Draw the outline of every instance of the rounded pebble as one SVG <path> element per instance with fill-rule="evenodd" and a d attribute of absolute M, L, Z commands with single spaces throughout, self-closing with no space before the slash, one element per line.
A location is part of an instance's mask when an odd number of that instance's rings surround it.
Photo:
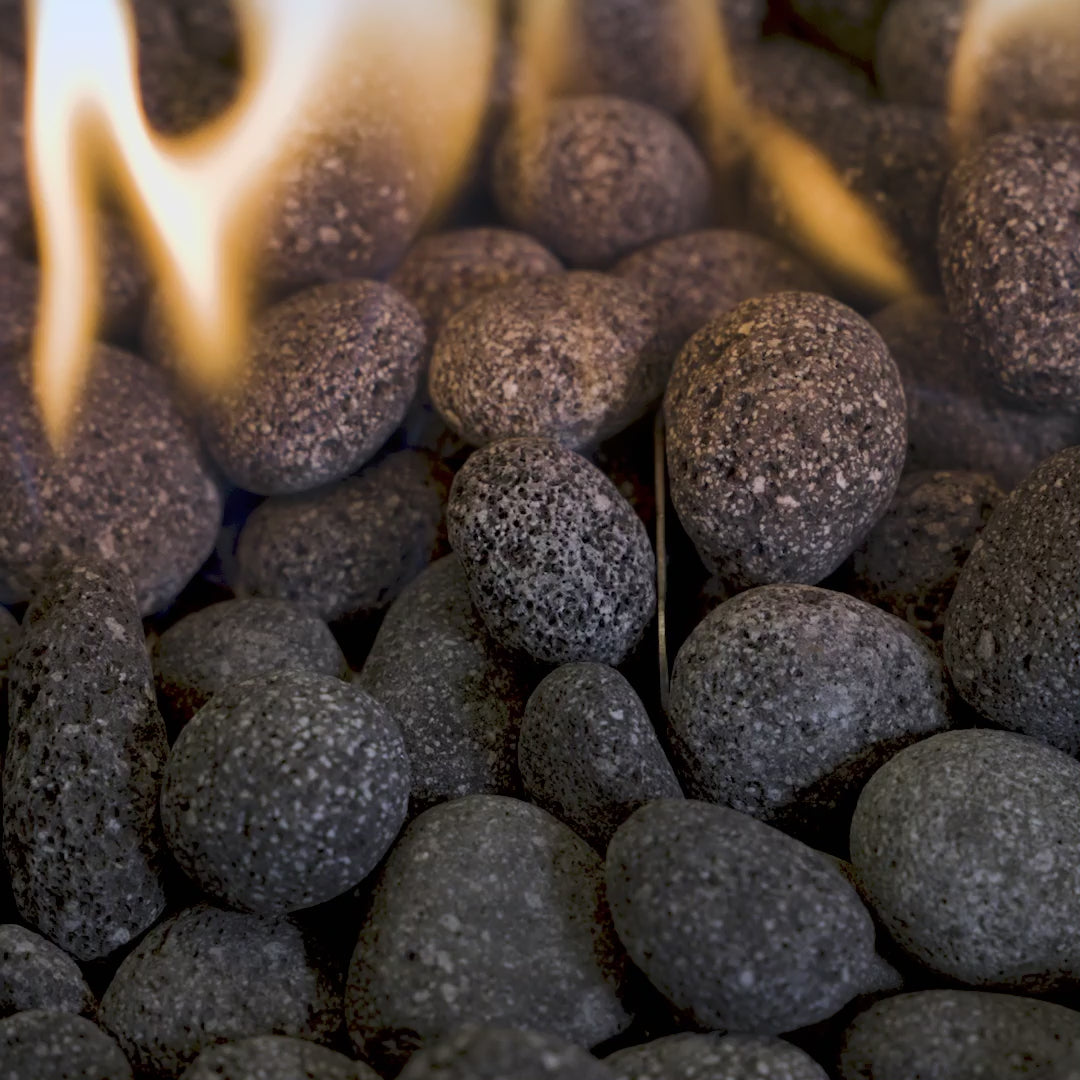
<path fill-rule="evenodd" d="M 170 0 L 185 45 L 193 54 L 207 59 L 218 60 L 234 59 L 239 55 L 240 45 L 235 14 L 231 0 Z"/>
<path fill-rule="evenodd" d="M 25 149 L 25 89 L 27 77 L 24 65 L 5 53 L 0 59 L 0 162 L 0 256 L 6 257 L 14 248 L 14 236 L 25 221 L 30 209 L 30 198 L 26 172 Z M 14 2 L 14 11 L 9 10 L 10 1 L 0 4 L 0 43 L 13 23 L 22 19 L 22 3 Z M 0 292 L 6 308 L 10 300 L 4 295 L 9 287 L 6 283 Z M 36 308 L 32 305 L 23 318 L 31 319 Z M 0 268 L 5 260 L 0 258 Z"/>
<path fill-rule="evenodd" d="M 618 1051 L 605 1059 L 605 1063 L 622 1080 L 744 1080 L 747 1076 L 766 1080 L 825 1080 L 828 1074 L 804 1051 L 778 1038 L 737 1034 L 725 1035 L 684 1032 Z"/>
<path fill-rule="evenodd" d="M 97 1003 L 77 963 L 60 948 L 37 933 L 16 924 L 2 924 L 0 928 L 0 1017 L 24 1011 L 36 1009 L 55 1012 L 93 1014 Z"/>
<path fill-rule="evenodd" d="M 874 68 L 883 96 L 892 101 L 942 109 L 948 104 L 949 81 L 956 45 L 963 25 L 965 0 L 891 0 L 880 24 L 876 41 Z"/>
<path fill-rule="evenodd" d="M 12 254 L 0 253 L 0 361 L 20 356 L 30 348 L 34 330 L 39 286 L 39 273 L 37 267 Z"/>
<path fill-rule="evenodd" d="M 790 6 L 794 14 L 842 51 L 859 60 L 868 60 L 872 58 L 878 26 L 890 0 L 791 0 Z"/>
<path fill-rule="evenodd" d="M 132 1080 L 131 1067 L 117 1043 L 91 1021 L 69 1013 L 35 1009 L 18 1013 L 0 1020 L 0 1067 L 3 1080 Z"/>
<path fill-rule="evenodd" d="M 0 696 L 6 686 L 10 662 L 16 651 L 20 634 L 20 624 L 13 614 L 5 607 L 0 607 Z"/>
<path fill-rule="evenodd" d="M 350 1059 L 338 1052 L 302 1039 L 277 1035 L 263 1035 L 211 1047 L 203 1051 L 185 1071 L 182 1080 L 379 1080 L 377 1074 L 367 1065 Z"/>

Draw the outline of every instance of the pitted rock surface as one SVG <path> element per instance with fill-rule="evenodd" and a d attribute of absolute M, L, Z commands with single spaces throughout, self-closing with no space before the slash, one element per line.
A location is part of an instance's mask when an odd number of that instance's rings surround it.
<path fill-rule="evenodd" d="M 61 1012 L 93 1014 L 97 1003 L 77 963 L 59 947 L 40 935 L 17 924 L 0 924 L 0 1017 L 33 1009 Z"/>
<path fill-rule="evenodd" d="M 116 1041 L 88 1019 L 68 1013 L 34 1009 L 0 1019 L 0 1066 L 5 1080 L 132 1080 L 132 1069 Z"/>
<path fill-rule="evenodd" d="M 737 1034 L 724 1035 L 684 1032 L 621 1050 L 605 1059 L 605 1063 L 623 1080 L 742 1080 L 746 1077 L 759 1077 L 763 1080 L 824 1080 L 828 1075 L 820 1065 L 804 1051 L 778 1038 Z"/>
<path fill-rule="evenodd" d="M 183 1074 L 183 1080 L 379 1080 L 377 1074 L 367 1065 L 350 1059 L 338 1052 L 303 1039 L 278 1035 L 262 1035 L 208 1048 L 201 1053 Z"/>

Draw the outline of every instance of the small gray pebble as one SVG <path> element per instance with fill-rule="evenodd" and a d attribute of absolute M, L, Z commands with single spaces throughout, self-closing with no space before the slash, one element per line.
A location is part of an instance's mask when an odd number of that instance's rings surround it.
<path fill-rule="evenodd" d="M 531 800 L 567 824 L 602 853 L 622 820 L 644 803 L 662 797 L 679 798 L 683 793 L 640 699 L 626 679 L 615 669 L 597 663 L 580 663 L 561 666 L 544 679 L 529 698 L 518 742 L 518 760 L 523 783 Z"/>
<path fill-rule="evenodd" d="M 961 730 L 936 735 L 899 752 L 870 779 L 859 799 L 851 826 L 851 859 L 866 896 L 896 942 L 934 973 L 968 985 L 1039 993 L 1080 978 L 1080 947 L 1077 943 L 1075 897 L 1080 889 L 1080 865 L 1066 854 L 1080 844 L 1080 763 L 1061 752 L 1025 736 L 1003 731 Z"/>
<path fill-rule="evenodd" d="M 60 948 L 40 935 L 17 924 L 2 924 L 0 928 L 0 1017 L 32 1009 L 41 1009 L 59 1012 L 93 1014 L 97 1004 L 77 963 Z"/>
<path fill-rule="evenodd" d="M 616 664 L 638 643 L 655 609 L 653 552 L 643 524 L 611 481 L 585 459 L 547 439 L 520 438 L 494 443 L 472 455 L 455 477 L 447 510 L 450 545 L 462 561 L 473 602 L 491 633 L 507 647 L 524 650 L 536 660 L 553 664 L 588 660 Z"/>
<path fill-rule="evenodd" d="M 0 1076 L 5 1080 L 132 1080 L 131 1067 L 117 1043 L 91 1021 L 71 1013 L 35 1009 L 18 1013 L 0 1020 Z"/>
<path fill-rule="evenodd" d="M 34 332 L 39 284 L 39 273 L 36 266 L 15 255 L 0 253 L 0 362 L 19 356 L 30 348 Z"/>
<path fill-rule="evenodd" d="M 868 60 L 872 58 L 879 23 L 890 0 L 791 0 L 791 8 L 796 17 L 806 23 L 842 51 L 859 60 Z"/>
<path fill-rule="evenodd" d="M 826 1080 L 828 1074 L 807 1053 L 778 1038 L 737 1034 L 726 1035 L 683 1032 L 619 1051 L 604 1060 L 620 1080 L 746 1080 L 751 1077 L 767 1080 Z"/>
<path fill-rule="evenodd" d="M 965 0 L 891 0 L 879 27 L 875 47 L 875 72 L 884 97 L 892 101 L 944 110 L 948 103 L 949 82 L 956 46 L 964 22 Z"/>
<path fill-rule="evenodd" d="M 277 1035 L 262 1035 L 210 1047 L 202 1052 L 183 1074 L 182 1080 L 379 1080 L 377 1075 L 368 1065 L 349 1059 L 343 1054 L 303 1039 Z"/>

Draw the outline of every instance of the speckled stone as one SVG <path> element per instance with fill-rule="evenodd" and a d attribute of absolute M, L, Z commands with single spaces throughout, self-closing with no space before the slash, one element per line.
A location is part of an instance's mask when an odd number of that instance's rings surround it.
<path fill-rule="evenodd" d="M 102 999 L 99 1015 L 102 1025 L 114 1034 L 140 1074 L 174 1079 L 202 1050 L 217 1043 L 263 1034 L 283 1034 L 327 1043 L 342 1024 L 339 988 L 301 929 L 289 918 L 244 914 L 202 905 L 186 909 L 154 928 L 122 962 Z"/>
<path fill-rule="evenodd" d="M 132 1080 L 132 1069 L 117 1043 L 91 1021 L 68 1013 L 34 1009 L 0 1019 L 0 1067 L 3 1080 Z"/>
<path fill-rule="evenodd" d="M 231 0 L 168 0 L 175 13 L 176 21 L 185 45 L 194 55 L 214 60 L 234 59 L 239 53 L 238 28 Z"/>
<path fill-rule="evenodd" d="M 631 958 L 661 992 L 697 1026 L 713 1030 L 729 1028 L 750 1034 L 772 1034 L 789 1031 L 826 1019 L 859 994 L 896 982 L 895 972 L 874 953 L 874 924 L 853 886 L 827 857 L 773 828 L 728 808 L 690 800 L 657 800 L 636 811 L 617 831 L 608 849 L 606 871 L 607 892 L 617 932 Z"/>
<path fill-rule="evenodd" d="M 857 59 L 868 60 L 872 58 L 878 26 L 890 0 L 792 0 L 790 5 L 795 15 L 831 42 L 842 51 Z"/>
<path fill-rule="evenodd" d="M 476 795 L 433 807 L 415 820 L 396 844 L 386 864 L 361 931 L 348 976 L 346 1019 L 355 1045 L 368 1060 L 398 1061 L 415 1049 L 465 1024 L 523 1027 L 589 1047 L 617 1034 L 630 1022 L 620 999 L 625 963 L 606 910 L 601 860 L 583 841 L 540 808 L 501 796 Z"/>
<path fill-rule="evenodd" d="M 640 639 L 655 609 L 653 552 L 643 524 L 610 480 L 585 459 L 551 441 L 523 438 L 497 442 L 472 455 L 455 477 L 447 512 L 450 544 L 462 562 L 474 604 L 492 635 L 508 647 L 525 651 L 538 661 L 554 664 L 589 660 L 617 665 Z"/>
<path fill-rule="evenodd" d="M 157 817 L 157 801 L 167 749 L 165 727 L 154 700 L 152 674 L 131 583 L 121 570 L 99 560 L 82 559 L 57 564 L 24 617 L 21 642 L 10 669 L 9 710 L 10 731 L 3 776 L 3 845 L 21 918 L 81 961 L 108 956 L 153 925 L 166 906 L 161 876 L 162 844 Z"/>
<path fill-rule="evenodd" d="M 657 323 L 647 295 L 633 283 L 589 271 L 546 277 L 501 289 L 478 299 L 450 320 L 439 335 L 432 358 L 429 383 L 433 402 L 450 428 L 473 446 L 520 435 L 550 438 L 575 449 L 609 438 L 640 417 L 662 393 L 667 369 L 656 349 Z"/>
<path fill-rule="evenodd" d="M 0 361 L 20 355 L 28 350 L 32 341 L 36 314 L 39 277 L 37 267 L 14 254 L 7 254 L 0 251 Z"/>
<path fill-rule="evenodd" d="M 825 847 L 841 850 L 854 803 L 865 781 L 899 748 L 949 726 L 948 695 L 943 668 L 928 641 L 897 618 L 845 594 L 808 586 L 774 585 L 748 590 L 721 604 L 696 627 L 678 653 L 672 674 L 668 733 L 680 779 L 692 797 L 731 806 Z"/>
<path fill-rule="evenodd" d="M 238 74 L 215 63 L 208 63 L 178 47 L 163 57 L 143 54 L 140 66 L 140 86 L 148 119 L 157 131 L 172 136 L 191 134 L 222 114 L 235 99 L 239 85 Z"/>
<path fill-rule="evenodd" d="M 264 495 L 301 492 L 347 476 L 374 456 L 402 420 L 417 389 L 424 344 L 424 331 L 417 311 L 395 290 L 381 283 L 359 280 L 316 286 L 269 308 L 254 324 L 249 370 L 243 381 L 209 404 L 203 428 L 210 451 L 229 478 L 240 487 Z"/>
<path fill-rule="evenodd" d="M 618 1051 L 604 1061 L 621 1080 L 743 1080 L 747 1077 L 759 1077 L 763 1080 L 826 1080 L 827 1074 L 817 1062 L 802 1050 L 778 1038 L 737 1034 L 722 1036 L 715 1033 L 703 1034 L 684 1032 Z"/>
<path fill-rule="evenodd" d="M 870 779 L 859 799 L 851 826 L 851 859 L 865 894 L 896 943 L 935 973 L 969 985 L 1038 993 L 1080 979 L 1080 947 L 1077 943 L 1075 897 L 1080 889 L 1080 866 L 1067 855 L 1080 841 L 1080 762 L 1036 740 L 1009 732 L 974 729 L 942 733 L 899 752 Z"/>
<path fill-rule="evenodd" d="M 30 205 L 26 173 L 24 142 L 25 85 L 26 73 L 22 63 L 7 55 L 0 55 L 0 256 L 11 253 L 13 235 L 26 219 Z M 17 17 L 21 19 L 22 3 L 14 2 L 16 11 L 7 11 L 8 3 L 0 4 L 0 40 L 4 37 L 12 20 Z M 4 296 L 8 286 L 0 290 L 0 296 Z"/>
<path fill-rule="evenodd" d="M 1042 1076 L 1080 1051 L 1080 1013 L 1057 1004 L 1005 994 L 946 989 L 936 989 L 898 995 L 875 1003 L 857 1015 L 844 1032 L 839 1057 L 839 1074 L 842 1080 L 860 1080 L 871 1075 L 876 1080 L 952 1080 L 959 1076 L 976 1076 L 990 1080 L 1012 1080 L 1020 1073 Z"/>
<path fill-rule="evenodd" d="M 571 264 L 602 267 L 651 242 L 700 226 L 705 218 L 709 193 L 707 165 L 687 135 L 667 116 L 649 106 L 611 96 L 598 95 L 556 100 L 540 128 L 524 137 L 511 126 L 496 149 L 493 180 L 496 199 L 506 220 L 530 233 Z"/>
<path fill-rule="evenodd" d="M 618 826 L 637 808 L 654 798 L 681 798 L 682 790 L 652 726 L 648 713 L 629 682 L 615 669 L 596 663 L 566 664 L 545 677 L 528 700 L 518 746 L 518 760 L 523 783 L 531 800 L 570 826 L 578 834 L 602 852 Z"/>
<path fill-rule="evenodd" d="M 1080 446 L 1064 450 L 1045 461 L 999 506 L 977 541 L 960 575 L 947 612 L 944 641 L 946 663 L 958 692 L 981 714 L 996 725 L 1036 736 L 1071 754 L 1080 753 L 1080 660 L 1073 631 L 1080 613 L 1080 551 L 1074 541 L 1080 524 Z"/>
<path fill-rule="evenodd" d="M 1080 123 L 1043 126 L 991 139 L 957 166 L 950 176 L 942 206 L 940 239 L 941 271 L 949 309 L 962 322 L 970 326 L 988 355 L 988 374 L 996 384 L 1032 407 L 1080 412 L 1080 261 L 1075 240 L 1074 208 L 1080 200 Z"/>
<path fill-rule="evenodd" d="M 875 46 L 874 68 L 883 96 L 892 101 L 935 108 L 945 108 L 948 99 L 949 77 L 956 46 L 963 23 L 965 0 L 891 0 L 880 24 Z"/>
<path fill-rule="evenodd" d="M 9 665 L 16 651 L 20 634 L 19 622 L 7 608 L 0 607 L 0 695 L 6 685 Z"/>
<path fill-rule="evenodd" d="M 183 1080 L 379 1080 L 377 1074 L 367 1065 L 350 1059 L 342 1054 L 306 1040 L 281 1035 L 262 1035 L 208 1048 L 201 1053 L 183 1074 Z"/>
<path fill-rule="evenodd" d="M 238 591 L 243 594 L 287 600 L 328 622 L 383 610 L 441 549 L 440 534 L 446 490 L 430 458 L 420 452 L 406 451 L 391 455 L 341 483 L 303 496 L 267 500 L 250 515 L 240 534 L 237 549 Z"/>
<path fill-rule="evenodd" d="M 877 332 L 853 310 L 831 299 L 807 293 L 782 293 L 745 302 L 699 331 L 679 354 L 664 402 L 668 425 L 667 455 L 672 502 L 707 567 L 743 586 L 782 581 L 817 582 L 839 566 L 886 510 L 900 476 L 906 441 L 904 396 L 897 370 Z"/>
<path fill-rule="evenodd" d="M 401 727 L 412 776 L 411 809 L 415 813 L 443 801 L 473 794 L 518 795 L 517 749 L 519 728 L 531 685 L 529 667 L 492 639 L 472 604 L 462 566 L 456 556 L 447 556 L 430 565 L 405 589 L 387 612 L 357 682 L 385 707 Z"/>
<path fill-rule="evenodd" d="M 38 934 L 17 924 L 2 924 L 0 928 L 0 1017 L 28 1010 L 39 1009 L 61 1012 L 92 1014 L 97 1004 L 76 962 L 60 948 Z"/>

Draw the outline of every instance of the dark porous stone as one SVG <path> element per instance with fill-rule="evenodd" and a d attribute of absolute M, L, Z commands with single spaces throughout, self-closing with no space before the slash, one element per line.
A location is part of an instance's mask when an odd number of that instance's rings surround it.
<path fill-rule="evenodd" d="M 439 551 L 446 490 L 431 459 L 421 452 L 405 451 L 391 455 L 339 484 L 302 496 L 271 499 L 256 508 L 242 528 L 237 549 L 238 591 L 244 594 L 287 600 L 329 622 L 383 610 Z"/>
<path fill-rule="evenodd" d="M 295 670 L 258 675 L 219 690 L 182 730 L 169 756 L 161 792 L 161 819 L 166 838 L 177 862 L 208 894 L 238 908 L 265 914 L 282 914 L 330 900 L 362 881 L 375 867 L 393 841 L 405 818 L 410 788 L 409 767 L 400 731 L 386 710 L 367 693 L 330 675 Z"/>
<path fill-rule="evenodd" d="M 0 924 L 0 1017 L 28 1010 L 39 1009 L 62 1012 L 92 1014 L 97 1004 L 77 963 L 59 947 L 36 933 L 16 924 Z"/>
<path fill-rule="evenodd" d="M 338 1052 L 303 1039 L 277 1035 L 262 1035 L 211 1047 L 203 1051 L 183 1074 L 183 1080 L 380 1080 L 369 1066 L 353 1060 Z"/>
<path fill-rule="evenodd" d="M 605 906 L 602 862 L 584 841 L 541 809 L 507 797 L 476 795 L 435 806 L 413 821 L 390 854 L 363 924 L 349 973 L 345 1015 L 355 1046 L 368 1061 L 397 1063 L 418 1047 L 465 1024 L 523 1027 L 589 1047 L 616 1035 L 630 1022 L 621 1000 L 625 963 Z"/>
<path fill-rule="evenodd" d="M 126 945 L 153 924 L 165 908 L 157 802 L 167 750 L 165 726 L 155 704 L 151 669 L 131 582 L 117 567 L 99 560 L 81 559 L 56 564 L 24 617 L 20 646 L 11 664 L 9 696 L 10 730 L 3 779 L 3 843 L 17 906 L 23 919 L 80 960 L 101 959 Z"/>
<path fill-rule="evenodd" d="M 149 120 L 156 130 L 166 135 L 177 136 L 191 134 L 221 115 L 236 97 L 239 84 L 238 74 L 214 63 L 208 63 L 181 50 L 175 50 L 162 60 L 145 59 L 141 65 L 140 80 L 144 106 Z"/>
<path fill-rule="evenodd" d="M 859 60 L 870 60 L 873 55 L 878 26 L 890 0 L 790 0 L 790 6 L 795 16 L 842 51 Z"/>
<path fill-rule="evenodd" d="M 0 364 L 0 465 L 0 597 L 10 602 L 28 598 L 40 577 L 44 561 L 53 549 L 88 552 L 120 561 L 132 578 L 142 614 L 160 610 L 176 597 L 212 551 L 222 516 L 222 495 L 205 464 L 197 440 L 172 399 L 163 376 L 134 356 L 114 349 L 98 348 L 92 356 L 92 371 L 63 456 L 57 456 L 49 446 L 32 398 L 28 364 Z"/>
<path fill-rule="evenodd" d="M 640 417 L 662 393 L 667 369 L 656 349 L 657 323 L 648 297 L 635 284 L 591 271 L 546 277 L 501 289 L 478 299 L 447 322 L 436 343 L 429 378 L 432 400 L 450 429 L 474 446 L 517 436 L 547 437 L 575 449 L 609 438 Z"/>
<path fill-rule="evenodd" d="M 167 719 L 176 727 L 183 725 L 212 695 L 250 676 L 290 667 L 343 678 L 347 670 L 342 652 L 325 622 L 288 601 L 268 598 L 246 598 L 220 602 L 190 614 L 169 628 L 154 644 L 153 660 L 158 696 Z"/>
<path fill-rule="evenodd" d="M 491 1027 L 464 1027 L 444 1037 L 414 1054 L 400 1075 L 401 1080 L 539 1080 L 612 1080 L 612 1074 L 604 1065 L 581 1047 L 550 1035 L 520 1029 Z"/>
<path fill-rule="evenodd" d="M 879 27 L 875 48 L 875 71 L 883 96 L 892 101 L 934 108 L 945 108 L 948 102 L 949 80 L 956 46 L 964 20 L 965 0 L 891 0 Z"/>
<path fill-rule="evenodd" d="M 724 25 L 728 41 L 736 45 L 756 40 L 760 36 L 768 9 L 768 0 L 717 0 Z"/>
<path fill-rule="evenodd" d="M 962 570 L 947 612 L 944 641 L 946 663 L 958 692 L 982 715 L 996 725 L 1038 737 L 1071 754 L 1080 753 L 1080 653 L 1076 647 L 1075 627 L 1080 614 L 1080 549 L 1075 542 L 1080 522 L 1080 446 L 1063 450 L 1046 461 L 999 506 L 981 534 Z"/>
<path fill-rule="evenodd" d="M 828 1073 L 804 1051 L 778 1038 L 738 1034 L 725 1035 L 684 1032 L 621 1050 L 604 1060 L 620 1080 L 741 1080 L 751 1077 L 767 1080 L 826 1080 Z"/>
<path fill-rule="evenodd" d="M 851 826 L 851 858 L 863 892 L 898 945 L 936 974 L 970 985 L 1038 993 L 1080 980 L 1080 945 L 1077 941 L 1075 898 L 1080 887 L 1080 865 L 1068 855 L 1080 842 L 1080 762 L 1034 739 L 1010 732 L 972 729 L 942 733 L 900 751 L 870 779 L 859 799 Z"/>
<path fill-rule="evenodd" d="M 132 1080 L 131 1067 L 117 1043 L 91 1021 L 71 1013 L 33 1009 L 0 1019 L 0 1073 L 4 1080 Z"/>
<path fill-rule="evenodd" d="M 732 1029 L 751 1034 L 777 1034 L 829 1018 L 856 996 L 895 982 L 895 973 L 874 951 L 874 924 L 855 889 L 827 857 L 768 825 L 728 808 L 690 800 L 658 800 L 637 810 L 617 831 L 608 849 L 606 871 L 607 892 L 617 933 L 631 958 L 653 983 L 693 1024 L 710 1030 Z"/>
<path fill-rule="evenodd" d="M 829 298 L 806 293 L 783 293 L 743 302 L 724 317 L 706 325 L 686 345 L 675 364 L 665 403 L 668 426 L 667 456 L 672 502 L 706 566 L 743 587 L 779 581 L 817 582 L 831 573 L 864 538 L 890 502 L 902 469 L 906 441 L 904 397 L 897 369 L 877 332 L 853 310 Z"/>
<path fill-rule="evenodd" d="M 456 556 L 447 556 L 428 567 L 405 589 L 387 612 L 357 682 L 384 706 L 400 725 L 412 775 L 411 810 L 417 812 L 443 801 L 473 794 L 518 795 L 517 750 L 519 729 L 530 687 L 528 666 L 492 639 L 472 604 L 462 566 Z"/>
<path fill-rule="evenodd" d="M 239 32 L 232 0 L 168 0 L 174 10 L 179 30 L 185 45 L 194 55 L 217 61 L 237 59 L 240 52 Z"/>
<path fill-rule="evenodd" d="M 13 249 L 13 237 L 26 220 L 31 205 L 26 175 L 24 118 L 26 72 L 23 64 L 6 55 L 0 55 L 0 257 L 6 257 Z M 9 1 L 0 3 L 0 42 L 13 18 L 22 16 L 22 3 L 15 0 L 16 13 L 7 11 Z M 5 283 L 0 287 L 0 295 L 6 308 L 9 302 L 5 294 L 10 286 Z"/>
<path fill-rule="evenodd" d="M 1013 1080 L 1018 1074 L 1047 1075 L 1051 1067 L 1066 1062 L 1080 1050 L 1080 1013 L 1060 1005 L 1013 995 L 948 989 L 935 989 L 894 996 L 875 1003 L 857 1015 L 844 1032 L 839 1057 L 839 1074 L 842 1080 L 912 1080 L 954 1080 L 963 1075 L 986 1080 Z"/>
<path fill-rule="evenodd" d="M 691 140 L 669 117 L 647 105 L 601 95 L 555 100 L 538 128 L 524 133 L 510 125 L 496 150 L 494 188 L 501 211 L 510 223 L 530 233 L 570 263 L 581 266 L 605 266 L 644 245 L 701 226 L 706 215 L 710 187 L 707 166 Z"/>
<path fill-rule="evenodd" d="M 549 440 L 524 438 L 497 442 L 472 455 L 455 477 L 447 510 L 450 544 L 462 562 L 474 604 L 491 633 L 507 647 L 523 650 L 540 662 L 555 664 L 582 660 L 618 664 L 639 641 L 655 610 L 653 551 L 643 524 L 609 479 L 585 459 Z"/>
<path fill-rule="evenodd" d="M 425 338 L 419 314 L 396 290 L 377 282 L 357 280 L 323 285 L 308 289 L 270 308 L 254 323 L 249 370 L 239 383 L 208 404 L 203 427 L 210 451 L 232 481 L 247 490 L 268 495 L 301 492 L 344 477 L 362 466 L 379 450 L 404 417 L 418 386 Z"/>
<path fill-rule="evenodd" d="M 617 671 L 600 663 L 566 664 L 545 677 L 528 700 L 518 746 L 518 760 L 524 787 L 533 802 L 559 818 L 603 853 L 617 827 L 638 807 L 655 798 L 681 798 L 682 791 L 641 701 L 627 680 Z"/>
<path fill-rule="evenodd" d="M 950 176 L 942 206 L 940 235 L 941 273 L 950 311 L 973 331 L 988 355 L 987 372 L 996 384 L 1031 407 L 1080 413 L 1080 249 L 1076 242 L 1075 208 L 1080 201 L 1080 124 L 1050 124 L 991 139 L 957 166 Z"/>
<path fill-rule="evenodd" d="M 0 693 L 2 693 L 7 680 L 9 664 L 16 651 L 20 634 L 19 622 L 7 608 L 0 607 Z"/>
<path fill-rule="evenodd" d="M 121 964 L 102 999 L 99 1015 L 102 1025 L 114 1034 L 140 1075 L 175 1079 L 202 1050 L 215 1044 L 263 1034 L 283 1034 L 328 1043 L 342 1025 L 340 989 L 299 927 L 290 918 L 244 914 L 201 905 L 186 909 L 153 929 Z"/>
<path fill-rule="evenodd" d="M 949 726 L 948 695 L 943 668 L 928 640 L 895 617 L 845 594 L 807 586 L 773 585 L 746 591 L 720 605 L 696 627 L 678 653 L 673 672 L 669 710 L 669 736 L 680 779 L 692 797 L 731 806 L 832 850 L 844 850 L 845 833 L 860 789 L 873 772 L 901 747 Z"/>
<path fill-rule="evenodd" d="M 37 267 L 13 254 L 7 254 L 0 251 L 0 362 L 19 356 L 30 348 L 33 336 L 37 310 L 39 275 Z"/>

